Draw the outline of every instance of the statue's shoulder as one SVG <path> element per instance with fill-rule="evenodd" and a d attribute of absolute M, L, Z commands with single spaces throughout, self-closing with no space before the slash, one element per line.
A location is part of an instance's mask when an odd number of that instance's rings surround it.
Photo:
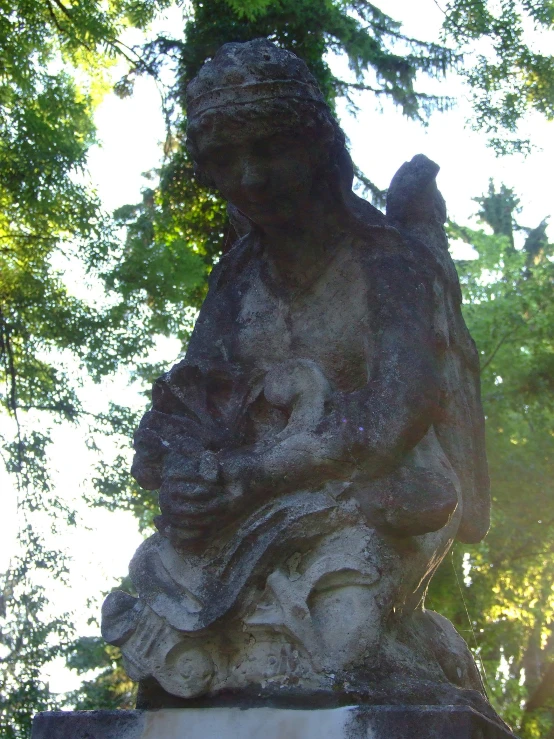
<path fill-rule="evenodd" d="M 425 244 L 419 243 L 408 234 L 390 225 L 365 226 L 356 241 L 357 258 L 364 268 L 374 273 L 381 268 L 391 271 L 397 270 L 400 274 L 404 274 L 406 270 L 413 274 L 430 277 L 436 272 L 436 265 L 432 256 L 426 248 Z"/>
<path fill-rule="evenodd" d="M 408 245 L 399 230 L 387 224 L 381 225 L 365 225 L 358 235 L 356 242 L 357 248 L 364 262 L 371 263 L 380 261 L 384 259 L 389 260 L 392 258 L 412 260 L 412 256 Z"/>
<path fill-rule="evenodd" d="M 256 261 L 255 257 L 258 250 L 258 240 L 254 234 L 250 233 L 239 238 L 225 254 L 223 254 L 217 263 L 213 268 L 208 279 L 208 283 L 210 292 L 217 291 L 226 286 L 231 286 L 236 283 L 239 276 L 244 275 L 244 271 L 251 267 Z"/>

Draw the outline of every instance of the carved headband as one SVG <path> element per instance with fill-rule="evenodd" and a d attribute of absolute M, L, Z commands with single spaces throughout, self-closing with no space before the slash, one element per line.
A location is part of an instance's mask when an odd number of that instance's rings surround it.
<path fill-rule="evenodd" d="M 293 98 L 313 101 L 325 105 L 326 103 L 322 95 L 314 85 L 294 80 L 274 80 L 270 81 L 216 88 L 201 94 L 189 101 L 188 106 L 188 114 L 190 118 L 200 115 L 211 109 L 233 105 L 238 105 L 258 102 L 263 100 L 279 98 Z"/>

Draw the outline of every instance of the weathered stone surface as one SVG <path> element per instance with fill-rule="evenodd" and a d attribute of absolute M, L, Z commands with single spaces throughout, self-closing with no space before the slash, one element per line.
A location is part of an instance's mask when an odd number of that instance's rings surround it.
<path fill-rule="evenodd" d="M 515 736 L 470 709 L 452 706 L 437 707 L 423 706 L 411 707 L 381 706 L 370 708 L 350 707 L 316 710 L 295 710 L 264 708 L 242 710 L 235 708 L 192 709 L 149 711 L 106 711 L 38 714 L 34 722 L 32 739 L 223 739 L 227 737 L 234 739 L 339 739 L 434 739 L 507 739 Z"/>
<path fill-rule="evenodd" d="M 343 135 L 304 63 L 265 40 L 223 46 L 188 89 L 189 145 L 200 175 L 224 195 L 239 239 L 216 265 L 185 358 L 154 384 L 151 407 L 135 435 L 134 476 L 147 489 L 159 489 L 158 532 L 139 548 L 129 569 L 138 597 L 112 592 L 103 609 L 103 634 L 121 648 L 129 675 L 141 683 L 139 707 L 208 706 L 230 699 L 233 705 L 274 705 L 295 707 L 393 704 L 468 705 L 495 720 L 467 645 L 445 619 L 422 607 L 429 579 L 455 539 L 478 542 L 489 527 L 489 500 L 477 353 L 462 318 L 460 289 L 443 227 L 446 207 L 434 181 L 439 167 L 421 154 L 402 166 L 390 185 L 386 216 L 352 192 L 353 171 Z"/>
<path fill-rule="evenodd" d="M 144 711 L 115 711 L 99 710 L 97 711 L 67 712 L 43 712 L 34 716 L 31 739 L 143 739 L 146 723 Z"/>

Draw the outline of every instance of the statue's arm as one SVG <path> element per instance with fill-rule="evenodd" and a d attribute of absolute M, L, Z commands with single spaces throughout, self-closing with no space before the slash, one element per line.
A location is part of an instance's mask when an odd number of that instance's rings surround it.
<path fill-rule="evenodd" d="M 337 394 L 334 400 L 335 409 L 320 425 L 320 431 L 333 430 L 339 435 L 341 447 L 349 453 L 358 465 L 376 472 L 397 462 L 423 438 L 432 423 L 440 417 L 442 341 L 434 325 L 434 302 L 432 281 L 421 266 L 399 253 L 374 260 L 368 267 L 368 280 L 371 287 L 368 311 L 373 329 L 373 363 L 369 367 L 369 381 L 364 387 L 351 393 Z"/>

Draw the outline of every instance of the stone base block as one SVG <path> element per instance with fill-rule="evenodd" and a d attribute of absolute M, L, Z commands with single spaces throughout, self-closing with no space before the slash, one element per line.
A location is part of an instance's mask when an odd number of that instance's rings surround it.
<path fill-rule="evenodd" d="M 270 708 L 230 708 L 164 709 L 156 711 L 101 711 L 40 713 L 35 717 L 31 739 L 226 739 L 356 739 L 502 739 L 515 738 L 513 734 L 482 716 L 470 708 L 455 706 L 384 706 L 352 707 L 306 710 Z"/>

